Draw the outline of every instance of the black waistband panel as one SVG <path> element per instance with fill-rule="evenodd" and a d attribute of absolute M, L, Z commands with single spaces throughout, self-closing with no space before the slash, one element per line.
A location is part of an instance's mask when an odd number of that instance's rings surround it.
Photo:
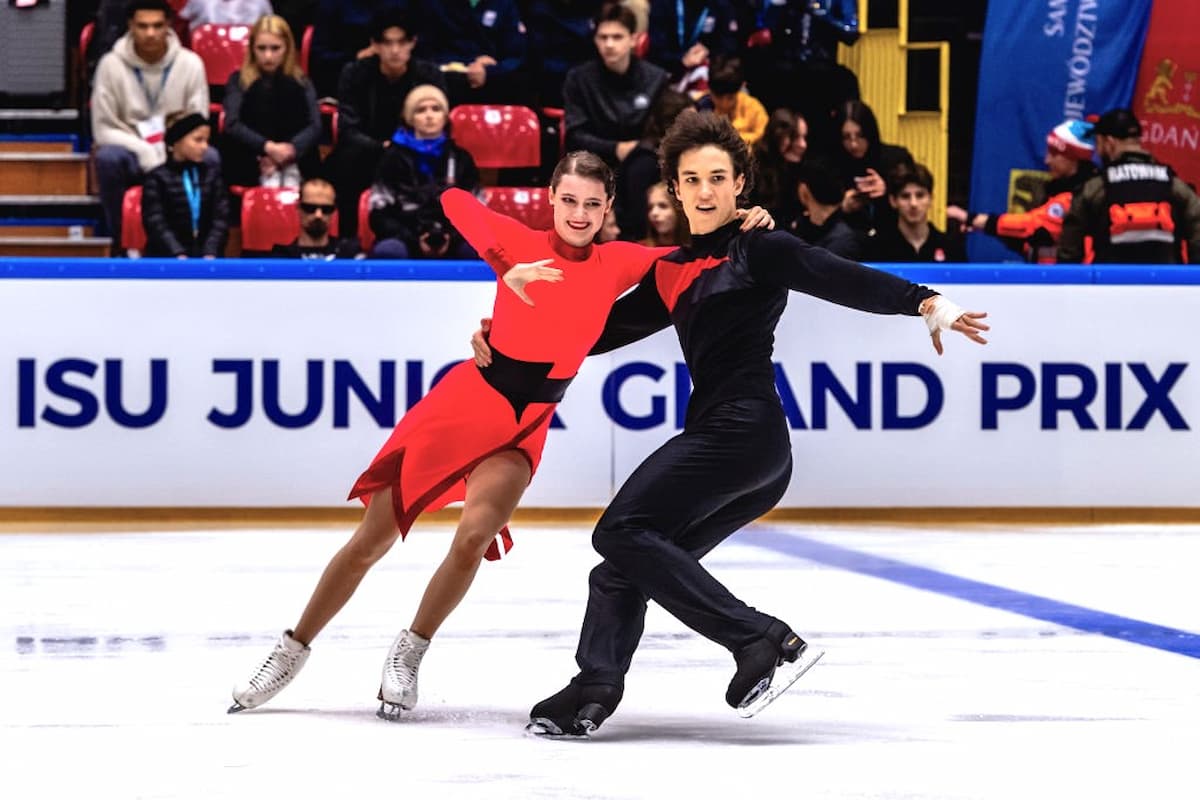
<path fill-rule="evenodd" d="M 547 377 L 554 364 L 549 362 L 530 362 L 518 360 L 505 355 L 489 343 L 492 351 L 492 364 L 479 370 L 485 381 L 508 400 L 513 407 L 518 420 L 526 407 L 531 403 L 557 403 L 561 401 L 573 378 L 553 379 Z"/>

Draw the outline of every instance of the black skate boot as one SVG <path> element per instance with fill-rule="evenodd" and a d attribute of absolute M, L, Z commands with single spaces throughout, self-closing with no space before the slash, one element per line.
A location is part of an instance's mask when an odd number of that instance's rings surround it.
<path fill-rule="evenodd" d="M 606 684 L 582 684 L 573 679 L 571 683 L 554 695 L 539 702 L 531 709 L 529 722 L 525 730 L 532 735 L 548 737 L 583 737 L 597 729 L 615 710 L 623 695 L 623 687 Z"/>
<path fill-rule="evenodd" d="M 812 651 L 805 641 L 781 622 L 775 621 L 763 637 L 740 649 L 734 655 L 737 668 L 726 692 L 726 702 L 744 717 L 752 716 L 767 706 L 780 694 L 788 688 L 823 655 L 823 651 Z M 783 670 L 784 665 L 791 665 Z"/>

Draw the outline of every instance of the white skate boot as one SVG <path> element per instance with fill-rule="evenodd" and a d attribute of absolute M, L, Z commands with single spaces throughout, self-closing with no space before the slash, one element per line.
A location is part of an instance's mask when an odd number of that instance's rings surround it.
<path fill-rule="evenodd" d="M 403 630 L 394 640 L 383 666 L 380 692 L 377 698 L 382 702 L 376 716 L 389 721 L 398 721 L 401 711 L 409 711 L 416 707 L 418 696 L 417 680 L 420 663 L 431 641 L 409 630 Z"/>
<path fill-rule="evenodd" d="M 293 639 L 291 630 L 285 630 L 267 658 L 256 669 L 247 680 L 236 684 L 233 689 L 234 704 L 228 709 L 228 714 L 257 707 L 268 701 L 289 684 L 303 667 L 311 652 L 309 647 Z"/>

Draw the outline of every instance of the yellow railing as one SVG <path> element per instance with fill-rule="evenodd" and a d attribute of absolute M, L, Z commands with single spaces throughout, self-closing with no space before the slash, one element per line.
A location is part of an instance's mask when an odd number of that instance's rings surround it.
<path fill-rule="evenodd" d="M 934 176 L 935 188 L 931 219 L 944 229 L 948 168 L 949 66 L 949 42 L 908 42 L 909 0 L 898 0 L 898 28 L 874 29 L 869 25 L 867 0 L 858 0 L 861 38 L 852 46 L 839 45 L 839 63 L 854 71 L 858 77 L 863 101 L 872 108 L 877 118 L 883 141 L 906 146 L 917 162 L 924 164 Z M 938 111 L 910 111 L 906 108 L 907 52 L 917 50 L 934 50 L 938 52 L 939 64 Z"/>

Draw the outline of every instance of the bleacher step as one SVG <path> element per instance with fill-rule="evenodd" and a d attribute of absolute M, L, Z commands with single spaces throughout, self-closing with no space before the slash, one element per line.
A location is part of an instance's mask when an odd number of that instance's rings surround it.
<path fill-rule="evenodd" d="M 83 224 L 93 224 L 100 218 L 101 212 L 99 200 L 95 195 L 37 195 L 5 194 L 0 196 L 0 216 L 7 219 L 68 218 L 79 218 Z"/>
<path fill-rule="evenodd" d="M 39 223 L 33 220 L 28 224 L 12 224 L 8 221 L 0 221 L 0 239 L 27 237 L 33 237 L 67 239 L 77 240 L 94 236 L 94 224 L 70 220 L 59 223 Z"/>
<path fill-rule="evenodd" d="M 84 154 L 43 152 L 0 153 L 0 195 L 16 195 L 33 188 L 45 195 L 81 195 L 87 193 L 88 156 Z"/>
<path fill-rule="evenodd" d="M 30 236 L 28 237 L 0 237 L 0 256 L 65 257 L 105 257 L 109 255 L 110 239 L 102 237 L 87 237 L 74 239 L 49 236 Z"/>

